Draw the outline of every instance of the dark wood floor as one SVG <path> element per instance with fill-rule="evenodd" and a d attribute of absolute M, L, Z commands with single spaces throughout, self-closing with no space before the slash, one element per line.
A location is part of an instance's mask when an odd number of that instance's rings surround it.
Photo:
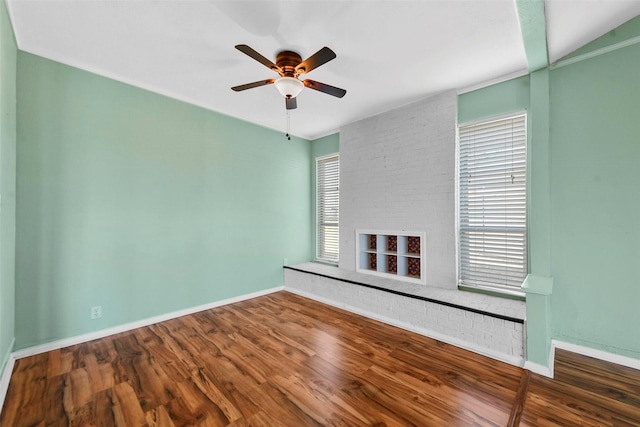
<path fill-rule="evenodd" d="M 595 375 L 602 384 L 596 387 L 585 373 L 592 368 L 581 359 L 564 358 L 555 365 L 560 378 L 553 381 L 533 375 L 529 385 L 523 370 L 446 344 L 284 292 L 272 294 L 16 361 L 0 422 L 0 426 L 270 426 L 398 426 L 517 425 L 520 419 L 522 425 L 632 425 L 633 415 L 640 413 L 639 393 L 640 375 L 620 369 L 616 377 L 603 368 Z M 562 379 L 565 367 L 571 370 L 583 365 L 577 384 L 574 377 Z M 589 395 L 567 388 L 564 381 L 572 381 L 571 387 L 589 389 Z"/>

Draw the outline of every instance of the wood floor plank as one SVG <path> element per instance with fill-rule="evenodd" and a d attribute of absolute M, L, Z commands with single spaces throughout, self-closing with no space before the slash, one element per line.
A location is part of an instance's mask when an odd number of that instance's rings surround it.
<path fill-rule="evenodd" d="M 116 426 L 139 427 L 147 427 L 146 418 L 134 390 L 128 382 L 121 382 L 113 387 L 113 412 Z"/>
<path fill-rule="evenodd" d="M 48 425 L 68 425 L 68 418 L 64 410 L 64 379 L 62 375 L 58 375 L 50 378 L 47 382 L 47 388 L 45 394 L 46 398 L 40 404 L 45 407 L 43 408 L 45 424 Z"/>
<path fill-rule="evenodd" d="M 313 418 L 313 414 L 308 414 L 294 401 L 288 399 L 286 395 L 273 384 L 266 381 L 248 395 L 255 404 L 272 419 L 274 419 L 285 425 L 298 426 L 322 426 L 322 423 Z"/>
<path fill-rule="evenodd" d="M 64 372 L 62 367 L 63 362 L 61 356 L 61 350 L 54 350 L 49 352 L 48 356 L 47 371 L 47 376 L 52 377 L 68 372 L 70 369 L 70 364 Z"/>
<path fill-rule="evenodd" d="M 532 373 L 531 380 L 523 411 L 520 426 L 552 425 L 617 426 L 640 426 L 640 371 L 603 361 L 557 349 L 555 365 L 555 379 L 550 379 Z"/>
<path fill-rule="evenodd" d="M 640 373 L 634 369 L 604 361 L 558 349 L 555 367 L 555 379 L 561 382 L 570 382 L 575 386 L 589 391 L 604 398 L 631 406 L 640 408 Z"/>
<path fill-rule="evenodd" d="M 180 394 L 176 398 L 181 401 L 186 409 L 197 419 L 196 425 L 209 425 L 224 426 L 228 425 L 230 421 L 227 417 L 225 413 L 216 403 L 217 398 L 204 394 L 190 378 L 176 385 Z"/>
<path fill-rule="evenodd" d="M 338 425 L 342 422 L 348 422 L 348 425 L 370 425 L 366 417 L 356 408 L 343 398 L 345 397 L 340 395 L 340 388 L 335 384 L 329 383 L 326 379 L 318 378 L 311 378 L 305 375 L 298 373 L 288 379 L 289 383 L 287 387 L 293 395 L 305 397 L 312 402 L 318 402 L 322 407 L 322 412 L 328 425 Z M 331 414 L 327 419 L 327 414 L 330 410 Z"/>
<path fill-rule="evenodd" d="M 245 417 L 232 423 L 227 426 L 229 427 L 287 427 L 286 425 L 278 421 L 267 415 L 264 412 L 260 411 L 259 412 L 249 417 Z"/>
<path fill-rule="evenodd" d="M 64 390 L 65 399 L 69 399 L 69 404 L 75 407 L 81 407 L 89 403 L 93 395 L 89 378 L 89 376 L 86 370 L 82 368 L 78 368 L 71 371 L 69 374 L 65 375 L 66 380 Z"/>
<path fill-rule="evenodd" d="M 10 401 L 5 400 L 4 407 L 9 415 L 6 418 L 6 425 L 18 425 L 23 422 L 26 425 L 37 425 L 44 421 L 44 411 L 40 411 L 38 408 L 46 397 L 47 385 L 48 355 L 44 354 L 40 354 L 22 359 L 16 361 L 12 377 L 17 379 L 10 383 L 7 394 L 11 393 L 16 398 Z M 0 418 L 0 425 L 4 424 L 3 418 Z"/>
<path fill-rule="evenodd" d="M 116 426 L 116 412 L 120 412 L 118 410 L 114 410 L 115 401 L 113 388 L 108 388 L 110 389 L 103 390 L 95 394 L 92 403 L 92 412 L 94 421 L 93 425 L 112 426 Z"/>
<path fill-rule="evenodd" d="M 234 399 L 225 393 L 215 379 L 208 372 L 201 368 L 196 375 L 195 373 L 191 378 L 191 379 L 200 392 L 210 400 L 214 404 L 218 407 L 228 421 L 231 422 L 241 419 L 243 416 L 242 412 L 234 403 Z"/>
<path fill-rule="evenodd" d="M 161 405 L 149 411 L 145 414 L 146 420 L 149 427 L 176 427 L 171 418 L 165 407 Z"/>
<path fill-rule="evenodd" d="M 16 361 L 0 420 L 0 426 L 114 426 L 141 427 L 226 426 L 233 427 L 350 426 L 451 426 L 456 425 L 505 426 L 519 393 L 526 395 L 520 426 L 583 425 L 640 425 L 635 415 L 640 412 L 639 380 L 633 372 L 558 352 L 556 381 L 533 375 L 528 390 L 519 389 L 523 370 L 477 354 L 286 292 L 280 292 L 216 308 Z"/>

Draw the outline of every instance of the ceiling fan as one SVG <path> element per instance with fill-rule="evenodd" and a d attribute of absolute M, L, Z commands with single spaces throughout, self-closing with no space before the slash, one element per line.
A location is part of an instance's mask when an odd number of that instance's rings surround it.
<path fill-rule="evenodd" d="M 296 96 L 306 87 L 315 90 L 340 98 L 346 94 L 346 90 L 313 80 L 309 79 L 301 81 L 298 77 L 336 58 L 336 54 L 328 47 L 324 47 L 310 57 L 303 61 L 300 55 L 291 51 L 283 51 L 278 53 L 275 64 L 271 61 L 247 45 L 239 44 L 234 47 L 249 56 L 279 74 L 279 78 L 262 80 L 230 88 L 237 92 L 257 87 L 274 84 L 278 90 L 285 98 L 287 110 L 296 109 L 297 105 Z"/>

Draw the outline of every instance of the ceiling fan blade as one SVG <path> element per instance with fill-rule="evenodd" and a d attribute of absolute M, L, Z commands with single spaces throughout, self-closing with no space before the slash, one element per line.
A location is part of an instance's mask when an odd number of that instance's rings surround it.
<path fill-rule="evenodd" d="M 268 59 L 247 45 L 243 44 L 240 44 L 235 46 L 236 49 L 244 53 L 250 57 L 261 63 L 270 69 L 278 73 L 282 73 L 282 71 L 278 66 Z"/>
<path fill-rule="evenodd" d="M 275 79 L 266 79 L 268 80 L 263 80 L 250 83 L 233 87 L 231 89 L 237 92 L 249 89 L 266 85 L 273 84 L 275 81 Z"/>
<path fill-rule="evenodd" d="M 287 97 L 286 99 L 285 97 L 286 105 L 286 109 L 289 110 L 296 109 L 297 107 L 297 101 L 295 97 Z"/>
<path fill-rule="evenodd" d="M 296 66 L 296 71 L 300 74 L 308 73 L 314 69 L 336 58 L 336 54 L 328 47 L 323 47 L 323 48 Z"/>
<path fill-rule="evenodd" d="M 341 98 L 346 94 L 346 90 L 326 84 L 316 81 L 307 79 L 303 81 L 305 87 L 325 93 L 336 97 Z"/>

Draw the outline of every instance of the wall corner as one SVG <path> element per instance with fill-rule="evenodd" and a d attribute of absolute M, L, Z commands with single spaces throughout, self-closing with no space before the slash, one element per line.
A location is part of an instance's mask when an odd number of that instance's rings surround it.
<path fill-rule="evenodd" d="M 550 367 L 552 364 L 550 360 L 551 340 L 551 312 L 550 301 L 553 288 L 553 279 L 552 277 L 529 274 L 524 281 L 522 288 L 526 295 L 526 357 L 527 361 L 543 367 Z"/>

